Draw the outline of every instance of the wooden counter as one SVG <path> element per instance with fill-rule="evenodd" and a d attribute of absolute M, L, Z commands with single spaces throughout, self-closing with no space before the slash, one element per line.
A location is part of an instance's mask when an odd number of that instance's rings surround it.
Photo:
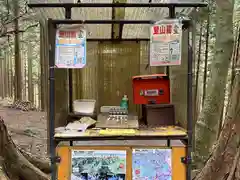
<path fill-rule="evenodd" d="M 129 129 L 89 129 L 85 132 L 74 132 L 68 131 L 55 134 L 55 141 L 74 141 L 82 143 L 85 143 L 85 145 L 81 144 L 65 145 L 58 145 L 57 150 L 57 155 L 60 157 L 61 161 L 58 165 L 58 179 L 63 180 L 70 179 L 72 171 L 72 150 L 125 150 L 127 154 L 126 165 L 126 180 L 132 180 L 134 170 L 133 167 L 133 152 L 135 148 L 147 148 L 171 149 L 172 173 L 172 180 L 186 180 L 186 168 L 185 164 L 181 162 L 181 158 L 186 156 L 186 149 L 185 145 L 179 146 L 175 146 L 172 144 L 163 144 L 158 141 L 154 143 L 150 143 L 150 141 L 157 140 L 172 140 L 176 139 L 180 140 L 187 139 L 187 135 L 186 130 L 180 127 L 176 126 L 170 126 L 166 127 L 163 127 L 151 129 L 141 128 L 139 130 Z M 146 144 L 140 141 L 144 139 L 148 141 L 148 145 L 146 146 L 142 144 Z M 129 140 L 136 143 L 126 143 L 125 140 Z M 116 142 L 111 145 L 107 145 L 106 142 Z M 98 139 L 101 146 L 99 146 L 93 142 L 97 142 Z M 122 144 L 119 143 L 121 140 Z"/>
<path fill-rule="evenodd" d="M 142 129 L 140 128 L 139 130 L 133 129 L 89 129 L 84 132 L 69 131 L 65 131 L 58 133 L 55 134 L 55 139 L 62 140 L 66 139 L 71 139 L 71 138 L 75 141 L 79 140 L 79 141 L 83 140 L 98 139 L 98 140 L 105 139 L 113 139 L 118 137 L 124 139 L 152 139 L 156 138 L 156 139 L 160 138 L 161 139 L 168 138 L 179 139 L 177 138 L 183 139 L 188 136 L 187 135 L 186 130 L 180 127 L 176 126 L 166 126 L 168 127 L 163 127 L 148 129 Z"/>

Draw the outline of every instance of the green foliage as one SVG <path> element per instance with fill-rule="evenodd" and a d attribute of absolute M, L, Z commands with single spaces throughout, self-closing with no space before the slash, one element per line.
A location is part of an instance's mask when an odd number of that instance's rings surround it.
<path fill-rule="evenodd" d="M 14 68 L 14 60 L 13 62 L 14 56 L 14 20 L 17 18 L 19 21 L 20 44 L 20 49 L 21 59 L 23 62 L 24 67 L 23 74 L 26 74 L 26 70 L 27 62 L 30 59 L 32 62 L 33 68 L 32 66 L 33 80 L 35 83 L 39 81 L 40 51 L 40 30 L 38 24 L 36 20 L 32 18 L 33 17 L 33 12 L 29 11 L 27 7 L 27 0 L 17 0 L 19 7 L 19 16 L 14 18 L 13 7 L 13 2 L 16 0 L 2 0 L 0 3 L 0 48 L 5 50 L 11 57 Z M 32 52 L 28 53 L 28 47 L 30 44 Z"/>

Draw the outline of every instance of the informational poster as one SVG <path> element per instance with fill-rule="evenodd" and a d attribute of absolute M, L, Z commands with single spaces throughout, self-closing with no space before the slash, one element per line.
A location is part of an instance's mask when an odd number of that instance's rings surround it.
<path fill-rule="evenodd" d="M 150 33 L 150 66 L 163 66 L 180 65 L 181 63 L 181 54 L 182 32 L 182 24 L 180 20 L 178 19 L 165 20 L 167 19 L 156 22 L 154 25 L 151 26 Z"/>
<path fill-rule="evenodd" d="M 172 169 L 171 160 L 172 162 L 171 155 L 171 149 L 133 149 L 132 160 L 132 180 L 172 180 Z"/>
<path fill-rule="evenodd" d="M 110 150 L 72 150 L 72 167 L 71 180 L 125 180 L 126 178 L 126 151 Z"/>
<path fill-rule="evenodd" d="M 86 64 L 86 31 L 83 27 L 79 27 L 74 29 L 68 28 L 64 28 L 58 29 L 56 33 L 56 37 L 55 66 L 57 68 L 83 68 Z"/>

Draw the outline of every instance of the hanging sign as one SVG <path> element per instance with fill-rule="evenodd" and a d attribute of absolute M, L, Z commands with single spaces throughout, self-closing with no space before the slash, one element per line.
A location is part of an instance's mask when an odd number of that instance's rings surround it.
<path fill-rule="evenodd" d="M 180 65 L 181 63 L 181 54 L 182 28 L 182 24 L 180 20 L 176 19 L 166 20 L 167 19 L 156 22 L 152 27 L 151 25 L 150 34 L 150 66 L 163 66 Z"/>
<path fill-rule="evenodd" d="M 82 27 L 72 29 L 70 28 L 61 28 L 57 30 L 56 35 L 56 48 L 55 63 L 55 67 L 58 68 L 83 68 L 86 64 L 86 30 Z"/>

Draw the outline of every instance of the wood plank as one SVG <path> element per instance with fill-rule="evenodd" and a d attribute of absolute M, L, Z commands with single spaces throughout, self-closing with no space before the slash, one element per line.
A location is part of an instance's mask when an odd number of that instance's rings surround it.
<path fill-rule="evenodd" d="M 172 180 L 186 180 L 186 166 L 185 164 L 181 162 L 181 158 L 186 156 L 186 147 L 172 147 Z"/>
<path fill-rule="evenodd" d="M 84 132 L 72 131 L 65 131 L 58 133 L 55 134 L 55 137 L 61 138 L 78 137 L 80 141 L 81 137 L 94 137 L 99 136 L 106 137 L 125 136 L 156 136 L 160 137 L 177 136 L 183 136 L 183 137 L 187 136 L 187 134 L 186 130 L 180 127 L 176 126 L 166 126 L 168 127 L 163 127 L 148 129 L 141 129 L 137 130 L 131 129 L 110 129 L 108 130 L 113 132 L 112 133 L 106 132 L 106 134 L 103 133 L 103 130 L 93 129 L 89 129 Z"/>
<path fill-rule="evenodd" d="M 58 165 L 57 163 L 58 170 L 57 168 L 57 174 L 58 180 L 64 180 L 69 179 L 70 172 L 70 168 L 69 167 L 71 166 L 69 156 L 70 158 L 70 154 L 69 147 L 65 146 L 61 146 L 63 147 L 58 147 L 57 150 L 57 154 L 60 158 L 61 156 L 61 161 Z"/>

